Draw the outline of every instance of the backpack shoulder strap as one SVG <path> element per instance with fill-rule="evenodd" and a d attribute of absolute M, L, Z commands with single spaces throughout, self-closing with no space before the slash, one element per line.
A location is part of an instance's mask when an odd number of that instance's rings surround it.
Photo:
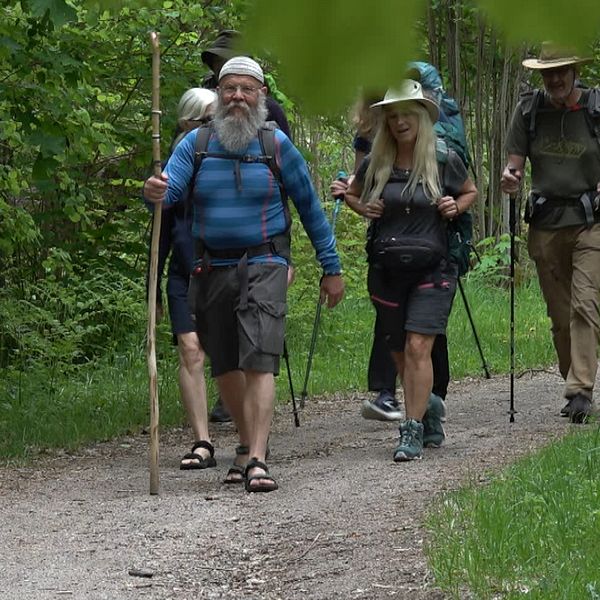
<path fill-rule="evenodd" d="M 589 113 L 592 117 L 600 117 L 600 88 L 592 88 L 589 92 L 587 104 L 587 109 Z"/>
<path fill-rule="evenodd" d="M 194 159 L 192 175 L 190 182 L 189 192 L 185 202 L 185 216 L 186 220 L 191 211 L 193 202 L 193 194 L 194 184 L 203 159 L 206 155 L 212 128 L 210 124 L 201 126 L 197 130 L 194 151 Z"/>
<path fill-rule="evenodd" d="M 279 166 L 276 159 L 275 130 L 271 122 L 268 122 L 258 130 L 258 137 L 262 153 L 268 166 L 273 173 L 281 189 L 283 185 L 281 173 Z"/>
<path fill-rule="evenodd" d="M 586 109 L 585 111 L 586 121 L 590 130 L 591 135 L 595 138 L 600 146 L 600 88 L 592 88 L 589 92 Z"/>
<path fill-rule="evenodd" d="M 200 168 L 202 161 L 206 154 L 211 133 L 212 133 L 212 126 L 210 125 L 205 125 L 198 128 L 196 137 L 194 157 L 194 164 L 192 176 L 192 182 L 194 181 Z"/>
<path fill-rule="evenodd" d="M 530 143 L 535 138 L 536 132 L 536 121 L 537 113 L 543 101 L 543 93 L 540 89 L 536 89 L 531 92 L 524 94 L 521 106 L 522 113 L 525 117 L 528 128 L 528 137 Z"/>
<path fill-rule="evenodd" d="M 276 157 L 275 130 L 278 126 L 269 120 L 258 130 L 258 137 L 262 153 L 266 163 L 276 180 L 279 188 L 288 228 L 291 224 L 291 215 L 288 203 L 288 196 L 284 187 L 280 168 L 277 162 Z"/>

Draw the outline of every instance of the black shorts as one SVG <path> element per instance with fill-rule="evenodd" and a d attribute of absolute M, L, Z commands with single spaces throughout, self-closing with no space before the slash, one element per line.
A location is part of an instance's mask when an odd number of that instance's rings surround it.
<path fill-rule="evenodd" d="M 168 306 L 174 343 L 177 343 L 177 335 L 196 331 L 196 327 L 188 301 L 188 291 L 189 277 L 171 271 L 168 276 L 167 287 Z"/>
<path fill-rule="evenodd" d="M 368 290 L 387 343 L 391 351 L 403 352 L 407 333 L 411 332 L 434 336 L 445 333 L 456 288 L 456 265 L 450 264 L 438 274 L 402 274 L 371 265 L 368 272 Z"/>
<path fill-rule="evenodd" d="M 210 357 L 212 377 L 215 377 L 236 369 L 245 369 L 277 374 L 284 344 L 287 284 L 287 266 L 272 263 L 248 265 L 247 305 L 243 306 L 240 301 L 244 294 L 240 294 L 240 276 L 237 267 L 215 267 L 192 282 L 196 298 L 196 325 L 201 344 Z"/>

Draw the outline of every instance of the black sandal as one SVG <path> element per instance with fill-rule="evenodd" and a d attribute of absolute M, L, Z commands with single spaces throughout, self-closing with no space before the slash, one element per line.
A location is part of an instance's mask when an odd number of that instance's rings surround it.
<path fill-rule="evenodd" d="M 190 453 L 185 454 L 181 460 L 190 460 L 195 462 L 186 463 L 180 462 L 180 470 L 191 470 L 211 468 L 216 467 L 217 463 L 214 457 L 214 447 L 209 441 L 201 440 L 194 443 Z M 199 448 L 209 450 L 210 456 L 205 458 L 194 451 Z"/>
<path fill-rule="evenodd" d="M 272 476 L 270 476 L 267 465 L 256 458 L 252 458 L 246 466 L 245 477 L 245 490 L 250 493 L 255 492 L 270 492 L 278 489 L 278 485 Z M 249 471 L 254 468 L 259 468 L 265 471 L 264 474 L 249 476 Z M 267 483 L 251 485 L 251 481 L 260 480 L 267 480 Z"/>
<path fill-rule="evenodd" d="M 245 467 L 234 463 L 229 469 L 223 482 L 225 484 L 240 484 L 244 483 L 245 477 Z M 250 452 L 248 446 L 238 445 L 235 450 L 236 456 L 241 456 L 246 455 Z"/>

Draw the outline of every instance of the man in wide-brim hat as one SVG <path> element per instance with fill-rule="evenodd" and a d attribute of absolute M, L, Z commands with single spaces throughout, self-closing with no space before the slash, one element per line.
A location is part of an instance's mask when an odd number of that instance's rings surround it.
<path fill-rule="evenodd" d="M 517 193 L 523 175 L 526 156 L 531 163 L 531 189 L 525 217 L 529 223 L 528 246 L 530 255 L 534 261 L 552 325 L 553 341 L 557 352 L 560 372 L 566 382 L 564 394 L 567 402 L 560 413 L 575 423 L 585 422 L 592 411 L 593 391 L 598 365 L 597 353 L 600 335 L 600 90 L 577 87 L 579 65 L 591 60 L 547 42 L 542 45 L 539 57 L 523 60 L 523 66 L 540 71 L 544 88 L 524 95 L 515 110 L 510 127 L 506 145 L 508 160 L 502 176 L 502 190 L 510 194 Z"/>

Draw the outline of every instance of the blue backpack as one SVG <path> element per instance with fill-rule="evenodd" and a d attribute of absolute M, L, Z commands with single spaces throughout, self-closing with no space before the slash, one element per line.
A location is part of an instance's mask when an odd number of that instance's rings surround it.
<path fill-rule="evenodd" d="M 468 169 L 471 164 L 471 160 L 466 139 L 464 124 L 456 100 L 448 95 L 443 87 L 441 77 L 435 66 L 425 62 L 415 61 L 409 63 L 409 68 L 418 71 L 420 82 L 425 92 L 428 92 L 439 105 L 440 109 L 440 117 L 434 128 L 438 137 L 446 142 L 459 156 Z"/>

